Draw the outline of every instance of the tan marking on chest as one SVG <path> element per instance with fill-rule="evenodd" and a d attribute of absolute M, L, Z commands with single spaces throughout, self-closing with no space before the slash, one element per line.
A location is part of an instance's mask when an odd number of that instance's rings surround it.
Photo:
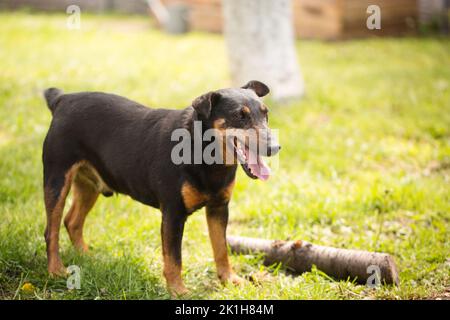
<path fill-rule="evenodd" d="M 184 204 L 187 210 L 190 211 L 198 208 L 205 204 L 208 200 L 209 199 L 208 195 L 205 194 L 199 191 L 189 183 L 185 182 L 182 186 L 181 192 Z"/>

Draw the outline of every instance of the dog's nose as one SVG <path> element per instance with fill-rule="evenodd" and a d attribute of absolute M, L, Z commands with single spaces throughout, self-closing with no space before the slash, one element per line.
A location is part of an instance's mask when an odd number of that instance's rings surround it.
<path fill-rule="evenodd" d="M 277 154 L 280 151 L 281 147 L 280 145 L 273 145 L 275 146 L 270 146 L 268 149 L 268 156 L 272 156 Z"/>

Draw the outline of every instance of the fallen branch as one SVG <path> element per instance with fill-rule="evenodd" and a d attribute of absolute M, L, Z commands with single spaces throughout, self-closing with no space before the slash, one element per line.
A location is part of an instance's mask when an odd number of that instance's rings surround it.
<path fill-rule="evenodd" d="M 399 281 L 397 269 L 394 261 L 389 254 L 370 252 L 361 250 L 341 249 L 317 245 L 312 244 L 302 240 L 292 241 L 269 240 L 234 236 L 228 236 L 227 240 L 230 247 L 233 252 L 243 254 L 264 253 L 265 257 L 264 264 L 269 265 L 280 262 L 299 273 L 310 271 L 313 265 L 330 276 L 341 280 L 354 279 L 359 283 L 365 284 L 375 279 L 373 275 L 378 276 L 379 283 L 392 284 L 398 285 Z"/>

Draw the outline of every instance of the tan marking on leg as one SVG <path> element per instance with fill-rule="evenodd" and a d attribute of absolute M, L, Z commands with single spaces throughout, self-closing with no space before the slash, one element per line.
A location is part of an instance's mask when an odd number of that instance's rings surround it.
<path fill-rule="evenodd" d="M 181 275 L 181 265 L 177 264 L 171 256 L 166 253 L 163 254 L 164 269 L 163 273 L 167 284 L 167 288 L 172 297 L 176 297 L 187 294 L 189 291 L 184 285 Z"/>
<path fill-rule="evenodd" d="M 225 237 L 225 229 L 217 219 L 213 216 L 207 214 L 207 220 L 209 235 L 213 250 L 214 258 L 216 265 L 219 278 L 224 281 L 232 271 L 229 263 Z"/>
<path fill-rule="evenodd" d="M 175 213 L 168 211 L 163 212 L 161 228 L 162 249 L 164 266 L 163 269 L 163 273 L 166 279 L 167 284 L 167 288 L 171 295 L 174 297 L 188 293 L 188 292 L 183 283 L 181 275 L 182 263 L 182 259 L 181 244 L 185 221 L 185 217 L 174 216 Z"/>
<path fill-rule="evenodd" d="M 73 198 L 73 203 L 71 208 L 64 221 L 65 226 L 69 234 L 69 236 L 75 248 L 83 252 L 87 252 L 88 248 L 83 239 L 83 229 L 85 220 L 87 215 L 95 203 L 99 195 L 99 191 L 95 189 L 92 183 L 91 183 L 84 177 L 80 168 L 74 180 L 72 188 Z"/>
<path fill-rule="evenodd" d="M 211 212 L 212 208 L 207 208 L 207 220 L 209 235 L 211 242 L 213 250 L 214 258 L 216 264 L 217 272 L 219 278 L 222 283 L 231 282 L 234 284 L 239 284 L 243 282 L 243 279 L 236 275 L 233 270 L 229 262 L 228 255 L 226 240 L 226 225 L 216 213 Z"/>
<path fill-rule="evenodd" d="M 46 235 L 45 235 L 47 247 L 48 271 L 51 275 L 61 275 L 65 274 L 65 268 L 59 255 L 59 234 L 61 221 L 66 198 L 69 192 L 74 173 L 77 168 L 76 164 L 69 169 L 65 175 L 64 185 L 61 190 L 55 206 L 51 209 L 52 197 L 53 196 L 48 189 L 45 189 L 45 200 L 47 212 L 47 220 Z"/>
<path fill-rule="evenodd" d="M 193 210 L 201 206 L 207 202 L 209 198 L 206 194 L 204 194 L 199 191 L 188 182 L 185 182 L 182 186 L 181 193 L 185 207 L 189 211 Z"/>
<path fill-rule="evenodd" d="M 53 196 L 48 189 L 44 190 L 47 215 L 47 221 L 46 236 L 48 263 L 48 270 L 51 275 L 60 275 L 65 274 L 65 268 L 59 255 L 59 232 L 66 199 L 75 177 L 91 188 L 110 191 L 93 167 L 87 161 L 80 161 L 72 166 L 66 173 L 63 187 L 60 192 L 59 198 L 56 200 L 56 204 L 52 209 Z M 84 222 L 85 216 L 95 201 L 94 196 L 88 196 L 85 192 L 75 187 L 74 198 L 74 203 L 68 215 L 65 220 L 66 227 L 68 226 L 69 235 L 76 246 L 86 250 L 86 247 L 82 239 L 82 227 Z M 83 198 L 81 203 L 79 198 Z M 82 174 L 79 174 L 81 168 Z"/>

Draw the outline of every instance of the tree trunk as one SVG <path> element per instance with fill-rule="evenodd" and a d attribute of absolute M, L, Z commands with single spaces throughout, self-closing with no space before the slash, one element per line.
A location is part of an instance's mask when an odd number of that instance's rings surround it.
<path fill-rule="evenodd" d="M 344 280 L 351 279 L 356 279 L 358 283 L 366 284 L 375 286 L 382 283 L 398 285 L 399 281 L 397 269 L 395 264 L 391 256 L 385 253 L 377 253 L 358 250 L 341 249 L 316 245 L 303 241 L 288 241 L 270 240 L 228 236 L 227 240 L 230 247 L 233 252 L 244 254 L 257 253 L 265 253 L 265 259 L 264 264 L 269 265 L 280 262 L 299 273 L 310 271 L 314 264 L 318 269 L 335 278 Z"/>
<path fill-rule="evenodd" d="M 292 22 L 292 9 L 291 0 L 223 0 L 224 28 L 233 85 L 240 86 L 251 80 L 258 80 L 268 84 L 273 94 L 273 98 L 278 101 L 301 97 L 304 92 L 304 85 L 297 59 L 294 42 L 294 34 Z"/>

